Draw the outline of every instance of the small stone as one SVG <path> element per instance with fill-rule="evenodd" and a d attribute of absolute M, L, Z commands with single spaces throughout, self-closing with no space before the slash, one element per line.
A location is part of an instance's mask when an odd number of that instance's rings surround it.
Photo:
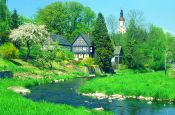
<path fill-rule="evenodd" d="M 136 99 L 145 100 L 145 97 L 141 96 L 140 96 Z"/>
<path fill-rule="evenodd" d="M 105 109 L 102 107 L 99 108 L 95 108 L 95 110 L 101 111 Z"/>
<path fill-rule="evenodd" d="M 59 79 L 61 80 L 54 80 L 54 83 L 64 82 L 64 79 Z"/>
<path fill-rule="evenodd" d="M 86 103 L 88 103 L 88 101 L 83 101 Z"/>
<path fill-rule="evenodd" d="M 59 80 L 54 80 L 54 83 L 59 83 Z"/>
<path fill-rule="evenodd" d="M 148 102 L 146 103 L 148 104 L 152 104 L 152 102 L 150 101 Z"/>
<path fill-rule="evenodd" d="M 108 102 L 111 103 L 112 101 L 110 98 Z"/>
<path fill-rule="evenodd" d="M 126 99 L 122 97 L 122 98 L 117 99 L 121 101 L 125 100 Z"/>

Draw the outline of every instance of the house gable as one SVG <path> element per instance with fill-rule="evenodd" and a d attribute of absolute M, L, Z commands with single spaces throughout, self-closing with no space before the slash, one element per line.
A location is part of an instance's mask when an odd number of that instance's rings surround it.
<path fill-rule="evenodd" d="M 73 46 L 88 46 L 88 45 L 82 36 L 78 36 L 75 41 L 74 40 Z"/>

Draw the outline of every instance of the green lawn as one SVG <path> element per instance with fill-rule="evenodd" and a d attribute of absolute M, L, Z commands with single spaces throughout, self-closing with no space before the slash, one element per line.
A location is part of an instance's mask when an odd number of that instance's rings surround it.
<path fill-rule="evenodd" d="M 131 73 L 127 73 L 115 75 L 103 78 L 96 78 L 92 80 L 87 82 L 85 85 L 80 88 L 80 91 L 83 93 L 93 93 L 97 91 L 98 92 L 104 93 L 110 95 L 115 94 L 119 94 L 127 96 L 139 96 L 152 97 L 164 99 L 170 99 L 175 100 L 175 78 L 165 77 L 164 72 L 160 72 L 144 73 L 135 73 L 129 72 Z"/>

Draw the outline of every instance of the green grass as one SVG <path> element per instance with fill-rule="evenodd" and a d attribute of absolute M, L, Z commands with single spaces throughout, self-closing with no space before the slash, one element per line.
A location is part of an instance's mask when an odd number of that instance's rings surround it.
<path fill-rule="evenodd" d="M 59 68 L 63 69 L 61 70 L 66 70 L 63 72 L 58 69 L 53 70 L 45 69 L 40 69 L 34 66 L 30 63 L 25 62 L 19 59 L 16 59 L 12 60 L 16 63 L 20 64 L 21 65 L 17 65 L 8 60 L 1 58 L 0 59 L 0 71 L 6 70 L 11 71 L 13 72 L 15 76 L 21 75 L 24 77 L 22 78 L 27 77 L 35 77 L 36 75 L 42 77 L 49 77 L 53 79 L 65 79 L 74 78 L 78 76 L 80 77 L 81 76 L 87 76 L 87 74 L 83 72 L 76 70 L 77 69 L 68 68 L 64 66 L 59 66 Z M 61 74 L 58 72 L 61 72 L 65 74 Z M 56 67 L 56 64 L 55 65 Z"/>
<path fill-rule="evenodd" d="M 111 114 L 112 113 L 104 112 L 100 112 L 93 110 L 89 110 L 85 108 L 82 107 L 76 108 L 66 105 L 62 105 L 49 103 L 45 102 L 34 102 L 31 100 L 25 98 L 20 95 L 6 89 L 10 86 L 28 86 L 37 85 L 40 81 L 41 83 L 46 82 L 48 82 L 48 80 L 41 79 L 39 80 L 30 79 L 26 80 L 12 79 L 0 79 L 0 115 L 40 115 L 79 115 L 86 114 L 84 115 L 98 114 L 103 115 L 107 114 Z"/>
<path fill-rule="evenodd" d="M 127 96 L 138 96 L 153 97 L 163 99 L 170 99 L 175 100 L 175 79 L 171 77 L 165 77 L 164 72 L 160 72 L 144 73 L 139 73 L 135 74 L 131 72 L 130 73 L 120 74 L 115 75 L 104 78 L 96 78 L 92 80 L 87 82 L 85 85 L 80 88 L 80 91 L 84 93 L 88 93 L 101 92 L 109 95 L 114 94 L 119 94 Z"/>
<path fill-rule="evenodd" d="M 101 115 L 111 114 L 110 112 L 106 112 L 86 109 L 87 108 L 81 107 L 77 108 L 66 105 L 54 104 L 46 102 L 34 102 L 14 92 L 7 89 L 8 87 L 13 86 L 21 86 L 25 87 L 32 86 L 40 84 L 44 84 L 52 82 L 55 79 L 65 79 L 74 78 L 78 76 L 83 76 L 84 74 L 80 72 L 71 71 L 68 73 L 63 74 L 65 75 L 57 74 L 58 70 L 52 70 L 54 71 L 46 70 L 42 70 L 36 67 L 35 67 L 31 64 L 18 59 L 14 60 L 16 62 L 20 64 L 18 65 L 17 65 L 7 60 L 0 58 L 0 71 L 7 70 L 11 71 L 15 74 L 23 73 L 21 77 L 12 78 L 6 79 L 0 79 L 0 115 L 83 115 L 92 115 L 90 114 L 96 115 L 103 114 Z M 33 78 L 37 75 L 41 76 L 41 78 L 39 79 Z M 29 74 L 24 74 L 27 73 Z"/>

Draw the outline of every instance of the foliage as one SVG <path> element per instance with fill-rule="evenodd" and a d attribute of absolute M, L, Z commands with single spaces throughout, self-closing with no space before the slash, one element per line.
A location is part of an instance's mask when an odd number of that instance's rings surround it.
<path fill-rule="evenodd" d="M 145 51 L 145 53 L 150 54 L 146 56 L 148 56 L 148 62 L 147 62 L 151 69 L 157 70 L 161 70 L 164 69 L 165 52 L 166 48 L 165 50 L 166 40 L 166 36 L 162 29 L 160 28 L 158 28 L 153 26 L 150 28 L 150 32 L 148 34 L 147 42 L 147 46 L 149 49 L 149 53 Z"/>
<path fill-rule="evenodd" d="M 169 33 L 167 33 L 166 38 L 167 38 L 166 43 L 166 52 L 167 56 L 168 60 L 167 58 L 168 62 L 175 62 L 175 47 L 174 46 L 175 42 L 175 38 Z"/>
<path fill-rule="evenodd" d="M 60 62 L 65 60 L 69 61 L 74 59 L 74 54 L 68 50 L 62 49 L 58 49 L 60 50 L 56 52 L 56 61 Z"/>
<path fill-rule="evenodd" d="M 136 24 L 135 20 L 138 20 L 132 18 L 130 21 L 129 26 L 127 29 L 127 33 L 125 34 L 119 34 L 115 35 L 114 40 L 115 45 L 119 45 L 123 48 L 125 56 L 124 58 L 124 62 L 128 67 L 132 69 L 147 70 L 162 70 L 166 67 L 164 67 L 165 63 L 165 52 L 168 53 L 168 60 L 173 60 L 172 56 L 174 51 L 172 51 L 173 49 L 173 43 L 172 36 L 166 33 L 160 28 L 152 25 L 151 27 L 147 29 L 141 26 L 143 24 L 139 23 L 138 25 L 138 21 Z M 135 16 L 134 14 L 133 18 Z M 170 42 L 171 40 L 172 44 Z M 167 52 L 166 50 L 167 48 Z"/>
<path fill-rule="evenodd" d="M 88 67 L 93 67 L 95 64 L 95 60 L 92 58 L 86 58 L 82 61 L 83 65 L 84 65 Z"/>
<path fill-rule="evenodd" d="M 30 50 L 32 45 L 36 43 L 40 45 L 41 46 L 43 46 L 43 44 L 48 36 L 48 34 L 47 30 L 46 30 L 44 25 L 36 25 L 28 23 L 28 24 L 23 25 L 21 26 L 17 29 L 12 30 L 11 34 L 10 35 L 10 39 L 11 37 L 12 41 L 20 41 L 22 44 L 23 45 L 27 47 L 27 51 L 25 59 L 27 61 L 30 55 Z"/>
<path fill-rule="evenodd" d="M 11 29 L 15 29 L 19 27 L 20 23 L 19 15 L 18 14 L 16 9 L 15 8 L 11 16 L 12 20 Z"/>
<path fill-rule="evenodd" d="M 37 59 L 39 54 L 42 53 L 40 45 L 36 44 L 34 44 L 32 45 L 30 51 L 31 49 L 29 58 L 32 59 Z M 26 55 L 27 51 L 27 48 L 25 47 L 20 47 L 19 52 L 19 57 L 22 59 L 24 59 Z"/>
<path fill-rule="evenodd" d="M 6 43 L 4 44 L 0 47 L 0 56 L 1 56 L 8 59 L 17 58 L 19 54 L 18 48 L 17 50 L 16 47 L 11 43 Z"/>
<path fill-rule="evenodd" d="M 11 33 L 7 32 L 0 32 L 0 44 L 2 44 L 6 42 L 10 42 L 9 35 Z"/>
<path fill-rule="evenodd" d="M 112 36 L 113 38 L 113 36 L 116 32 L 117 28 L 117 19 L 116 21 L 117 18 L 115 16 L 111 15 L 108 17 L 107 18 L 107 25 L 108 29 Z"/>
<path fill-rule="evenodd" d="M 26 23 L 33 23 L 36 22 L 32 19 L 24 16 L 23 15 L 19 15 L 20 26 L 21 25 L 22 25 Z"/>
<path fill-rule="evenodd" d="M 56 2 L 54 3 L 49 5 L 44 8 L 39 10 L 37 16 L 36 15 L 36 20 L 38 23 L 45 24 L 47 28 L 48 28 L 51 33 L 62 34 L 64 26 L 66 23 L 66 17 L 67 13 L 61 2 Z"/>
<path fill-rule="evenodd" d="M 6 4 L 6 1 L 2 0 L 0 0 L 0 32 L 8 32 L 10 30 L 11 24 L 11 16 Z"/>
<path fill-rule="evenodd" d="M 89 7 L 85 7 L 81 4 L 77 2 L 64 2 L 66 3 L 59 2 L 55 2 L 39 10 L 37 14 L 36 19 L 37 23 L 45 24 L 51 33 L 59 34 L 67 37 L 69 41 L 73 41 L 73 38 L 78 35 L 79 32 L 87 33 L 91 31 L 93 24 L 95 16 L 95 14 Z"/>
<path fill-rule="evenodd" d="M 95 56 L 96 54 L 95 58 L 96 62 L 103 71 L 108 73 L 112 71 L 111 58 L 113 57 L 113 53 L 114 51 L 110 37 L 109 37 L 106 25 L 105 20 L 102 14 L 100 13 L 99 12 L 97 19 L 96 18 L 95 28 L 93 32 L 93 41 L 95 48 Z"/>
<path fill-rule="evenodd" d="M 164 76 L 164 72 L 163 72 L 159 71 L 161 72 L 145 73 L 128 73 L 124 72 L 123 74 L 116 75 L 104 78 L 97 78 L 87 82 L 86 83 L 85 85 L 80 88 L 81 92 L 86 93 L 101 92 L 109 95 L 116 94 L 120 94 L 126 96 L 138 96 L 153 97 L 159 99 L 170 99 L 175 100 L 175 93 L 174 85 L 175 79 L 173 78 L 169 78 Z"/>

